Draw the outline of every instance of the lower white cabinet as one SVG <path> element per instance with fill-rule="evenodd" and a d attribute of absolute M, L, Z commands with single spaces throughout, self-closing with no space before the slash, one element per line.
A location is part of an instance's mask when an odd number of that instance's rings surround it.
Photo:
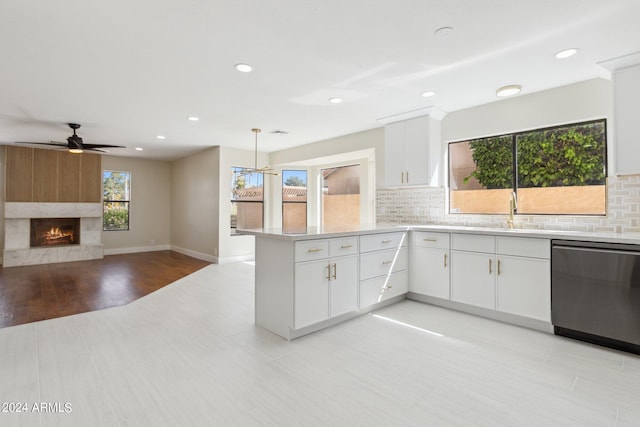
<path fill-rule="evenodd" d="M 550 289 L 550 259 L 541 259 L 511 256 L 498 255 L 498 270 L 496 286 L 496 309 L 500 311 L 545 321 L 550 322 L 550 304 L 551 300 Z"/>
<path fill-rule="evenodd" d="M 452 239 L 451 264 L 451 300 L 475 306 L 487 308 L 534 319 L 550 322 L 550 243 L 549 239 L 464 235 L 453 234 Z"/>
<path fill-rule="evenodd" d="M 358 310 L 358 255 L 351 255 L 342 257 L 325 259 L 316 261 L 299 262 L 295 264 L 294 283 L 294 328 L 299 329 L 348 312 Z"/>
<path fill-rule="evenodd" d="M 406 270 L 365 280 L 360 282 L 360 307 L 367 307 L 400 295 L 405 294 L 408 290 L 408 275 Z"/>
<path fill-rule="evenodd" d="M 410 276 L 409 291 L 418 294 L 444 299 L 450 299 L 450 268 L 449 233 L 444 233 L 424 232 L 414 231 L 412 237 L 412 249 L 410 267 Z"/>
<path fill-rule="evenodd" d="M 452 251 L 451 256 L 451 300 L 463 303 L 487 308 L 491 309 L 495 309 L 495 273 L 494 269 L 495 261 L 495 255 L 487 253 L 480 253 L 456 251 Z"/>

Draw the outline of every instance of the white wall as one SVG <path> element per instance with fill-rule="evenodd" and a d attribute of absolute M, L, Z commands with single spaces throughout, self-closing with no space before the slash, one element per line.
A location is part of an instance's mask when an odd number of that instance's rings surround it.
<path fill-rule="evenodd" d="M 171 163 L 171 229 L 171 245 L 173 250 L 211 262 L 217 262 L 219 233 L 218 227 L 219 215 L 219 170 L 220 148 L 214 147 Z"/>
<path fill-rule="evenodd" d="M 102 162 L 102 170 L 126 171 L 131 173 L 130 231 L 102 231 L 102 239 L 106 256 L 110 254 L 169 249 L 170 241 L 171 167 L 169 162 L 134 158 L 103 155 Z"/>

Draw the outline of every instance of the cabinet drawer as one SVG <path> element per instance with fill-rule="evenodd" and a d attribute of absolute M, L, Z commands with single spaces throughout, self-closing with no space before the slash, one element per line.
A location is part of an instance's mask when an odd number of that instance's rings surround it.
<path fill-rule="evenodd" d="M 427 232 L 413 232 L 413 245 L 417 247 L 429 247 L 436 248 L 449 249 L 450 245 L 449 240 L 449 233 Z"/>
<path fill-rule="evenodd" d="M 498 254 L 518 256 L 537 258 L 548 259 L 550 258 L 550 240 L 548 239 L 514 237 L 497 237 L 497 247 L 496 251 Z"/>
<path fill-rule="evenodd" d="M 398 232 L 394 233 L 386 233 L 367 235 L 360 236 L 360 252 L 367 252 L 386 249 L 397 248 L 401 246 L 406 246 L 407 233 L 403 232 Z"/>
<path fill-rule="evenodd" d="M 404 294 L 408 292 L 408 278 L 407 271 L 403 271 L 394 273 L 389 276 L 378 277 L 360 282 L 360 308 L 364 308 L 393 297 Z"/>
<path fill-rule="evenodd" d="M 451 234 L 451 248 L 455 250 L 477 252 L 494 253 L 495 249 L 495 236 L 463 234 Z"/>
<path fill-rule="evenodd" d="M 318 240 L 299 241 L 295 242 L 295 262 L 306 261 L 320 259 L 329 257 L 329 244 L 327 239 L 320 239 Z"/>
<path fill-rule="evenodd" d="M 385 276 L 392 272 L 406 270 L 408 265 L 407 248 L 402 248 L 398 250 L 393 249 L 384 251 L 372 252 L 360 255 L 360 280 L 364 280 L 378 276 Z"/>
<path fill-rule="evenodd" d="M 358 236 L 342 238 L 329 239 L 329 255 L 333 257 L 345 255 L 358 254 Z"/>

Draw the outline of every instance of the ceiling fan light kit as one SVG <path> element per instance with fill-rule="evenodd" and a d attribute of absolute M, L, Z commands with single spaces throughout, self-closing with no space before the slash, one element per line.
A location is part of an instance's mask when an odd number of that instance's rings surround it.
<path fill-rule="evenodd" d="M 67 143 L 58 142 L 52 141 L 48 143 L 30 142 L 17 142 L 15 143 L 22 144 L 43 145 L 63 149 L 67 149 L 70 153 L 77 154 L 83 153 L 85 151 L 93 151 L 103 153 L 108 153 L 108 151 L 103 148 L 127 148 L 124 146 L 105 144 L 86 144 L 81 137 L 77 135 L 76 130 L 82 126 L 76 123 L 66 123 L 73 131 L 73 135 L 67 138 Z"/>

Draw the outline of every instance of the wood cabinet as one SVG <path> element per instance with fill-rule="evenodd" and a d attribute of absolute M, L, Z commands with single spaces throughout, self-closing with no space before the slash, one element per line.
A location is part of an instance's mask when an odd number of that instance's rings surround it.
<path fill-rule="evenodd" d="M 414 293 L 449 300 L 450 296 L 450 246 L 448 233 L 440 233 L 413 231 L 411 241 L 410 276 L 409 291 Z"/>
<path fill-rule="evenodd" d="M 550 243 L 549 239 L 451 234 L 451 300 L 467 304 L 549 322 L 550 318 Z"/>
<path fill-rule="evenodd" d="M 437 179 L 433 175 L 436 171 L 434 165 L 438 162 L 440 154 L 440 121 L 427 116 L 391 123 L 385 126 L 385 181 L 387 187 L 394 187 L 412 185 L 438 185 Z"/>

